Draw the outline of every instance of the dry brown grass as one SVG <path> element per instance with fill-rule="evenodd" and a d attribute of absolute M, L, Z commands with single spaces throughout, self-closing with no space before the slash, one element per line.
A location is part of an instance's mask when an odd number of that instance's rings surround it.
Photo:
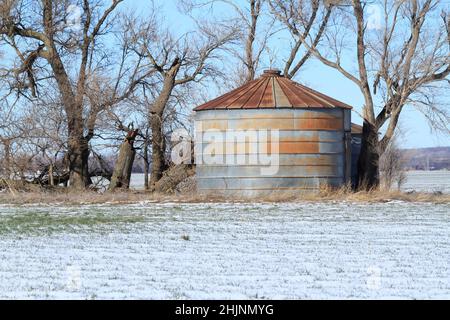
<path fill-rule="evenodd" d="M 35 204 L 57 204 L 72 205 L 95 204 L 127 204 L 136 203 L 144 201 L 157 202 L 184 202 L 188 203 L 203 202 L 222 202 L 227 200 L 216 197 L 197 195 L 193 196 L 187 195 L 172 195 L 152 193 L 134 190 L 99 193 L 95 191 L 73 191 L 66 189 L 54 189 L 52 190 L 38 188 L 32 191 L 16 190 L 3 190 L 0 194 L 0 204 L 24 205 Z"/>
<path fill-rule="evenodd" d="M 34 190 L 16 190 L 12 192 L 8 191 L 0 193 L 0 204 L 11 204 L 15 205 L 30 204 L 60 204 L 69 205 L 92 204 L 126 204 L 142 202 L 142 201 L 161 202 L 195 203 L 210 202 L 300 202 L 304 201 L 313 202 L 336 201 L 359 202 L 369 203 L 380 202 L 386 202 L 396 200 L 412 202 L 450 203 L 450 194 L 426 193 L 407 193 L 396 191 L 386 191 L 378 190 L 354 192 L 348 187 L 343 187 L 338 189 L 327 187 L 323 187 L 316 193 L 306 193 L 293 195 L 281 194 L 275 194 L 270 196 L 253 199 L 223 198 L 219 196 L 195 195 L 184 194 L 172 195 L 150 193 L 143 191 L 131 191 L 109 192 L 101 194 L 94 191 L 74 192 L 64 189 L 50 190 L 32 188 Z"/>
<path fill-rule="evenodd" d="M 442 203 L 450 203 L 450 194 L 411 192 L 407 192 L 383 190 L 355 191 L 349 186 L 345 186 L 340 188 L 335 188 L 324 186 L 317 192 L 305 192 L 300 195 L 275 195 L 259 199 L 263 201 L 278 202 L 291 201 L 289 202 L 304 201 L 314 202 L 333 201 L 360 202 L 361 203 L 376 203 L 394 201 L 419 202 Z"/>
<path fill-rule="evenodd" d="M 382 190 L 358 191 L 356 192 L 347 187 L 345 187 L 338 189 L 327 188 L 321 189 L 319 193 L 315 195 L 310 195 L 312 200 L 314 199 L 333 200 L 337 200 L 353 202 L 386 202 L 395 200 L 411 202 L 422 202 L 445 203 L 450 203 L 450 194 L 433 193 L 403 192 L 396 190 Z"/>

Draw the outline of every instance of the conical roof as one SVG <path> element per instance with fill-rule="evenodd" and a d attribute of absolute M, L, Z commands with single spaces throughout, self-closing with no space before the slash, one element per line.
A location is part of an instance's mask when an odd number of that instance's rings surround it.
<path fill-rule="evenodd" d="M 246 84 L 228 93 L 195 108 L 194 111 L 212 110 L 219 109 L 247 109 L 270 108 L 340 108 L 351 109 L 352 107 L 346 104 L 293 81 L 281 75 L 280 70 L 266 70 L 261 77 Z"/>

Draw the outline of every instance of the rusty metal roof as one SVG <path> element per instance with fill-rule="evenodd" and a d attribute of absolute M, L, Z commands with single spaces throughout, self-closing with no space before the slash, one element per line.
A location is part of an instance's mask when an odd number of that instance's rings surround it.
<path fill-rule="evenodd" d="M 352 107 L 346 104 L 293 81 L 281 75 L 280 70 L 266 70 L 261 77 L 246 84 L 228 93 L 195 108 L 194 111 L 198 111 L 218 109 L 246 109 L 269 108 L 340 108 L 351 109 Z"/>

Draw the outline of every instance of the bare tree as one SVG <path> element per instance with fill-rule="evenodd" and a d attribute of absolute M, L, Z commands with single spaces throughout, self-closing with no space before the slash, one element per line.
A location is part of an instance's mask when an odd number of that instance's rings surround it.
<path fill-rule="evenodd" d="M 363 114 L 364 123 L 361 155 L 359 161 L 359 186 L 369 189 L 379 186 L 379 158 L 385 151 L 394 135 L 400 116 L 405 106 L 415 106 L 425 111 L 425 115 L 448 132 L 449 116 L 444 104 L 436 103 L 436 92 L 442 92 L 449 86 L 450 62 L 450 28 L 449 13 L 440 5 L 439 1 L 376 1 L 369 3 L 363 1 L 353 0 L 349 6 L 332 4 L 337 8 L 332 30 L 326 34 L 327 44 L 323 46 L 316 46 L 313 39 L 304 35 L 298 27 L 299 21 L 288 13 L 290 1 L 278 1 L 277 18 L 285 24 L 288 29 L 300 39 L 304 47 L 323 63 L 341 73 L 358 87 L 364 99 Z M 344 59 L 344 53 L 355 54 L 357 74 L 352 73 L 346 65 L 349 59 Z M 380 19 L 374 23 L 369 16 L 368 4 L 374 6 L 379 12 Z"/>
<path fill-rule="evenodd" d="M 12 163 L 12 145 L 22 134 L 16 130 L 14 130 L 15 126 L 14 124 L 16 121 L 13 117 L 13 110 L 14 106 L 8 105 L 8 100 L 0 100 L 1 105 L 0 110 L 0 119 L 1 117 L 0 129 L 0 177 L 2 176 L 10 179 L 11 175 Z"/>
<path fill-rule="evenodd" d="M 14 90 L 31 100 L 39 95 L 40 88 L 44 86 L 46 90 L 56 87 L 60 96 L 66 118 L 67 128 L 67 156 L 70 174 L 70 183 L 73 188 L 83 189 L 90 183 L 88 161 L 90 152 L 89 143 L 93 137 L 95 125 L 98 115 L 105 107 L 116 104 L 127 97 L 141 78 L 139 64 L 133 69 L 124 68 L 120 61 L 116 84 L 111 86 L 100 103 L 89 105 L 89 101 L 86 97 L 89 85 L 98 73 L 105 72 L 111 62 L 101 49 L 102 45 L 101 39 L 110 34 L 115 11 L 123 0 L 112 0 L 106 7 L 102 0 L 82 0 L 79 6 L 73 7 L 79 3 L 65 0 L 43 0 L 39 1 L 23 0 L 10 0 L 2 2 L 0 9 L 0 44 L 7 44 L 16 55 L 17 61 L 15 66 L 5 70 L 2 74 L 3 78 L 14 78 Z M 128 80 L 128 86 L 119 85 L 123 79 Z M 124 56 L 130 54 L 125 45 L 123 52 Z M 79 16 L 73 17 L 75 7 Z"/>
<path fill-rule="evenodd" d="M 396 136 L 394 136 L 380 158 L 380 165 L 381 179 L 382 185 L 385 190 L 390 190 L 395 183 L 399 191 L 406 178 L 406 174 L 404 168 L 403 158 L 403 154 L 399 146 L 398 140 Z"/>
<path fill-rule="evenodd" d="M 273 28 L 274 20 L 271 16 L 267 14 L 268 4 L 268 0 L 247 0 L 243 2 L 234 0 L 215 0 L 211 1 L 199 0 L 179 0 L 185 10 L 192 13 L 196 9 L 202 9 L 200 14 L 204 15 L 205 10 L 209 9 L 213 12 L 215 7 L 224 6 L 230 8 L 232 13 L 231 17 L 218 17 L 214 18 L 221 21 L 222 25 L 238 31 L 236 44 L 227 48 L 233 57 L 237 59 L 238 65 L 234 79 L 232 79 L 234 85 L 236 84 L 241 85 L 255 79 L 259 67 L 262 62 L 264 53 L 268 48 L 268 42 L 275 32 Z"/>
<path fill-rule="evenodd" d="M 17 97 L 11 100 L 9 96 L 5 96 L 0 99 L 0 117 L 1 121 L 0 128 L 0 175 L 7 179 L 23 179 L 26 173 L 34 164 L 34 159 L 39 155 L 39 151 L 34 147 L 32 138 L 34 130 L 34 123 L 30 122 L 30 115 L 23 109 L 19 106 Z M 29 143 L 25 143 L 26 139 Z"/>
<path fill-rule="evenodd" d="M 149 63 L 151 69 L 156 71 L 157 82 L 147 79 L 149 85 L 145 87 L 153 93 L 154 99 L 148 107 L 148 118 L 151 131 L 151 144 L 152 164 L 150 186 L 154 186 L 161 178 L 167 166 L 166 156 L 166 140 L 164 132 L 164 126 L 168 116 L 167 112 L 170 105 L 176 102 L 176 92 L 194 83 L 198 83 L 209 77 L 215 77 L 220 75 L 218 68 L 213 62 L 220 58 L 219 53 L 229 43 L 236 38 L 236 30 L 232 29 L 225 32 L 217 25 L 206 23 L 199 25 L 197 30 L 176 38 L 169 29 L 155 28 L 155 20 L 140 22 L 130 19 L 130 25 L 134 25 L 136 45 L 136 52 Z"/>
<path fill-rule="evenodd" d="M 333 9 L 333 3 L 320 0 L 310 0 L 306 1 L 302 0 L 269 0 L 270 7 L 271 11 L 278 20 L 289 26 L 288 30 L 294 40 L 288 57 L 285 63 L 284 70 L 284 75 L 289 78 L 292 79 L 311 57 L 312 51 L 311 49 L 302 50 L 303 39 L 311 39 L 311 48 L 313 49 L 317 47 L 321 41 L 331 16 Z"/>
<path fill-rule="evenodd" d="M 127 130 L 128 132 L 126 137 L 120 148 L 119 154 L 111 180 L 109 190 L 113 191 L 119 188 L 128 189 L 130 186 L 131 176 L 136 153 L 134 146 L 135 140 L 140 130 L 134 128 L 131 123 Z"/>

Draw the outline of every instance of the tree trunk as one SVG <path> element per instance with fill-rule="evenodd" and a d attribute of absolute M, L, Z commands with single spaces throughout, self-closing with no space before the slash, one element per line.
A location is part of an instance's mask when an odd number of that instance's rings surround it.
<path fill-rule="evenodd" d="M 152 187 L 160 180 L 166 167 L 165 156 L 165 144 L 163 131 L 162 126 L 162 115 L 157 114 L 153 114 L 151 119 L 150 124 L 152 131 L 152 163 L 150 183 Z"/>
<path fill-rule="evenodd" d="M 160 193 L 171 193 L 175 192 L 177 186 L 183 181 L 189 177 L 195 175 L 195 167 L 192 165 L 183 164 L 179 165 L 175 165 L 166 171 L 161 179 L 156 183 L 154 191 Z"/>
<path fill-rule="evenodd" d="M 5 175 L 7 179 L 11 179 L 11 144 L 10 140 L 6 140 L 4 143 L 5 159 Z"/>
<path fill-rule="evenodd" d="M 259 17 L 261 9 L 261 1 L 250 0 L 250 8 L 251 20 L 249 26 L 248 33 L 246 41 L 245 50 L 245 65 L 247 69 L 246 82 L 250 82 L 250 81 L 254 80 L 256 71 L 255 68 L 257 63 L 254 56 L 254 44 L 256 39 L 257 27 Z"/>
<path fill-rule="evenodd" d="M 54 178 L 53 165 L 54 164 L 50 164 L 49 167 L 48 173 L 49 177 L 49 185 L 51 186 L 55 186 Z"/>
<path fill-rule="evenodd" d="M 175 80 L 181 64 L 180 60 L 177 58 L 173 63 L 171 69 L 164 74 L 164 82 L 162 90 L 155 102 L 150 109 L 150 115 L 149 119 L 152 132 L 152 165 L 150 183 L 150 189 L 154 192 L 154 186 L 161 178 L 166 167 L 165 154 L 165 139 L 163 131 L 163 119 L 164 111 L 175 86 Z"/>
<path fill-rule="evenodd" d="M 48 48 L 49 52 L 48 60 L 52 68 L 61 96 L 68 122 L 68 134 L 69 138 L 68 145 L 68 153 L 70 177 L 70 188 L 81 190 L 92 184 L 89 174 L 88 165 L 88 161 L 90 152 L 89 147 L 89 141 L 84 137 L 83 100 L 83 96 L 84 92 L 78 92 L 78 96 L 74 94 L 71 82 L 60 57 L 57 52 L 55 45 Z"/>
<path fill-rule="evenodd" d="M 144 151 L 143 149 L 144 155 L 143 157 L 144 161 L 144 173 L 145 175 L 144 180 L 144 184 L 145 190 L 149 190 L 149 164 L 150 164 L 149 160 L 149 156 L 148 152 L 149 146 L 148 135 L 149 133 L 147 128 L 145 143 L 144 141 Z"/>
<path fill-rule="evenodd" d="M 134 141 L 138 133 L 138 130 L 129 131 L 127 137 L 121 146 L 118 159 L 115 166 L 109 189 L 111 192 L 119 188 L 128 189 L 130 185 L 130 183 L 133 165 L 135 158 L 136 152 L 134 148 Z"/>
<path fill-rule="evenodd" d="M 378 130 L 374 126 L 369 123 L 365 121 L 363 127 L 362 142 L 361 151 L 358 163 L 358 189 L 363 190 L 369 190 L 378 188 L 380 183 L 379 166 L 379 149 Z"/>
<path fill-rule="evenodd" d="M 82 136 L 80 137 L 69 137 L 69 155 L 70 184 L 70 188 L 82 190 L 92 183 L 89 175 L 88 164 L 89 154 L 89 150 L 88 141 Z"/>

